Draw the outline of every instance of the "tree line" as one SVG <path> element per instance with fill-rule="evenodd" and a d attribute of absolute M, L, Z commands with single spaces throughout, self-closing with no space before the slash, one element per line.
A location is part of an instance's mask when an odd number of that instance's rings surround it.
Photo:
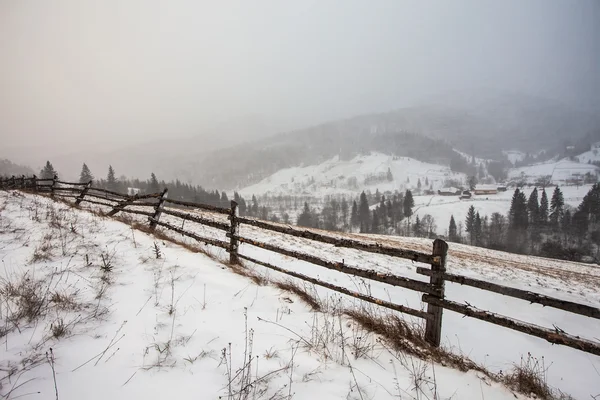
<path fill-rule="evenodd" d="M 575 261 L 597 261 L 600 250 L 600 184 L 595 183 L 576 209 L 565 204 L 563 193 L 558 185 L 554 190 L 549 200 L 545 188 L 539 189 L 535 186 L 528 198 L 524 190 L 517 188 L 513 195 L 508 216 L 497 213 L 482 216 L 472 205 L 469 209 L 464 223 L 457 224 L 453 216 L 449 217 L 448 240 L 455 242 L 463 242 L 477 246 L 523 254 L 528 254 Z"/>

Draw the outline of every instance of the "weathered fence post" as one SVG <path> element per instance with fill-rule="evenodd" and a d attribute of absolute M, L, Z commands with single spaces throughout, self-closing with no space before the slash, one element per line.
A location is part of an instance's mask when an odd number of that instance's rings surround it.
<path fill-rule="evenodd" d="M 16 180 L 14 175 L 12 175 L 11 180 L 11 187 L 12 189 L 16 189 Z"/>
<path fill-rule="evenodd" d="M 55 174 L 52 181 L 51 190 L 51 197 L 54 197 L 55 191 L 55 187 L 57 182 L 58 176 L 56 175 Z"/>
<path fill-rule="evenodd" d="M 37 177 L 38 176 L 34 175 L 32 177 L 32 183 L 33 191 L 36 192 L 38 191 Z"/>
<path fill-rule="evenodd" d="M 26 186 L 25 175 L 22 175 L 21 180 L 21 189 L 24 190 L 26 189 Z"/>
<path fill-rule="evenodd" d="M 238 209 L 238 203 L 231 199 L 231 205 L 229 218 L 230 222 L 230 232 L 229 230 L 230 238 L 230 246 L 229 250 L 230 256 L 230 263 L 235 265 L 239 263 L 238 251 L 239 243 L 237 238 L 239 233 Z"/>
<path fill-rule="evenodd" d="M 162 211 L 164 207 L 165 198 L 167 197 L 168 190 L 166 187 L 161 194 L 159 201 L 156 207 L 155 206 L 155 211 L 154 216 L 150 218 L 150 222 L 149 226 L 151 231 L 153 231 L 156 227 L 162 213 Z"/>
<path fill-rule="evenodd" d="M 432 268 L 432 274 L 430 278 L 430 285 L 436 290 L 436 294 L 431 296 L 444 300 L 445 292 L 445 282 L 442 275 L 446 272 L 446 261 L 448 246 L 446 242 L 440 239 L 436 239 L 433 244 L 433 250 L 432 254 L 435 261 L 431 264 Z M 433 317 L 426 321 L 425 340 L 430 344 L 436 347 L 439 347 L 441 340 L 442 318 L 443 308 L 428 303 L 427 312 Z"/>
<path fill-rule="evenodd" d="M 82 190 L 75 202 L 75 205 L 79 205 L 83 200 L 85 196 L 91 187 L 92 183 L 92 180 L 90 180 L 87 184 Z"/>

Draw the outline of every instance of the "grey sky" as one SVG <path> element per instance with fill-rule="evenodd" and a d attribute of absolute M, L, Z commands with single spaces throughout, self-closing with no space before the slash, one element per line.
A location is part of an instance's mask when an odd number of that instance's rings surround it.
<path fill-rule="evenodd" d="M 600 109 L 600 2 L 594 0 L 484 1 L 322 1 L 186 1 L 60 0 L 54 1 L 6 0 L 0 1 L 0 139 L 4 148 L 37 143 L 55 149 L 54 144 L 69 141 L 107 147 L 172 136 L 191 136 L 222 120 L 256 115 L 278 128 L 299 127 L 320 121 L 374 111 L 383 111 L 426 101 L 445 91 L 494 87 L 557 99 L 574 106 L 596 111 Z"/>

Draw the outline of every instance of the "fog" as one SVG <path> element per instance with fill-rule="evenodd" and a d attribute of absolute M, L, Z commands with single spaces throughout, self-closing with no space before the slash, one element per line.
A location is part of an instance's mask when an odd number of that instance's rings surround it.
<path fill-rule="evenodd" d="M 213 143 L 221 140 L 218 127 L 231 126 L 236 139 L 253 137 L 363 113 L 388 110 L 428 102 L 441 93 L 488 89 L 513 91 L 557 100 L 577 109 L 600 112 L 600 4 L 596 1 L 399 1 L 263 1 L 215 2 L 185 1 L 55 1 L 3 0 L 0 4 L 0 156 L 33 162 L 28 156 L 42 152 L 47 155 L 109 150 L 151 141 L 206 135 Z"/>

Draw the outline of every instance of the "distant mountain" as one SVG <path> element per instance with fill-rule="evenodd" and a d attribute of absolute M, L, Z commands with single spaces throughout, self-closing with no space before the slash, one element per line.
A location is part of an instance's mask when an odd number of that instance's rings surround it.
<path fill-rule="evenodd" d="M 0 159 L 0 177 L 4 176 L 6 177 L 27 175 L 25 176 L 31 176 L 35 173 L 30 167 L 16 164 L 9 160 L 5 159 Z"/>

